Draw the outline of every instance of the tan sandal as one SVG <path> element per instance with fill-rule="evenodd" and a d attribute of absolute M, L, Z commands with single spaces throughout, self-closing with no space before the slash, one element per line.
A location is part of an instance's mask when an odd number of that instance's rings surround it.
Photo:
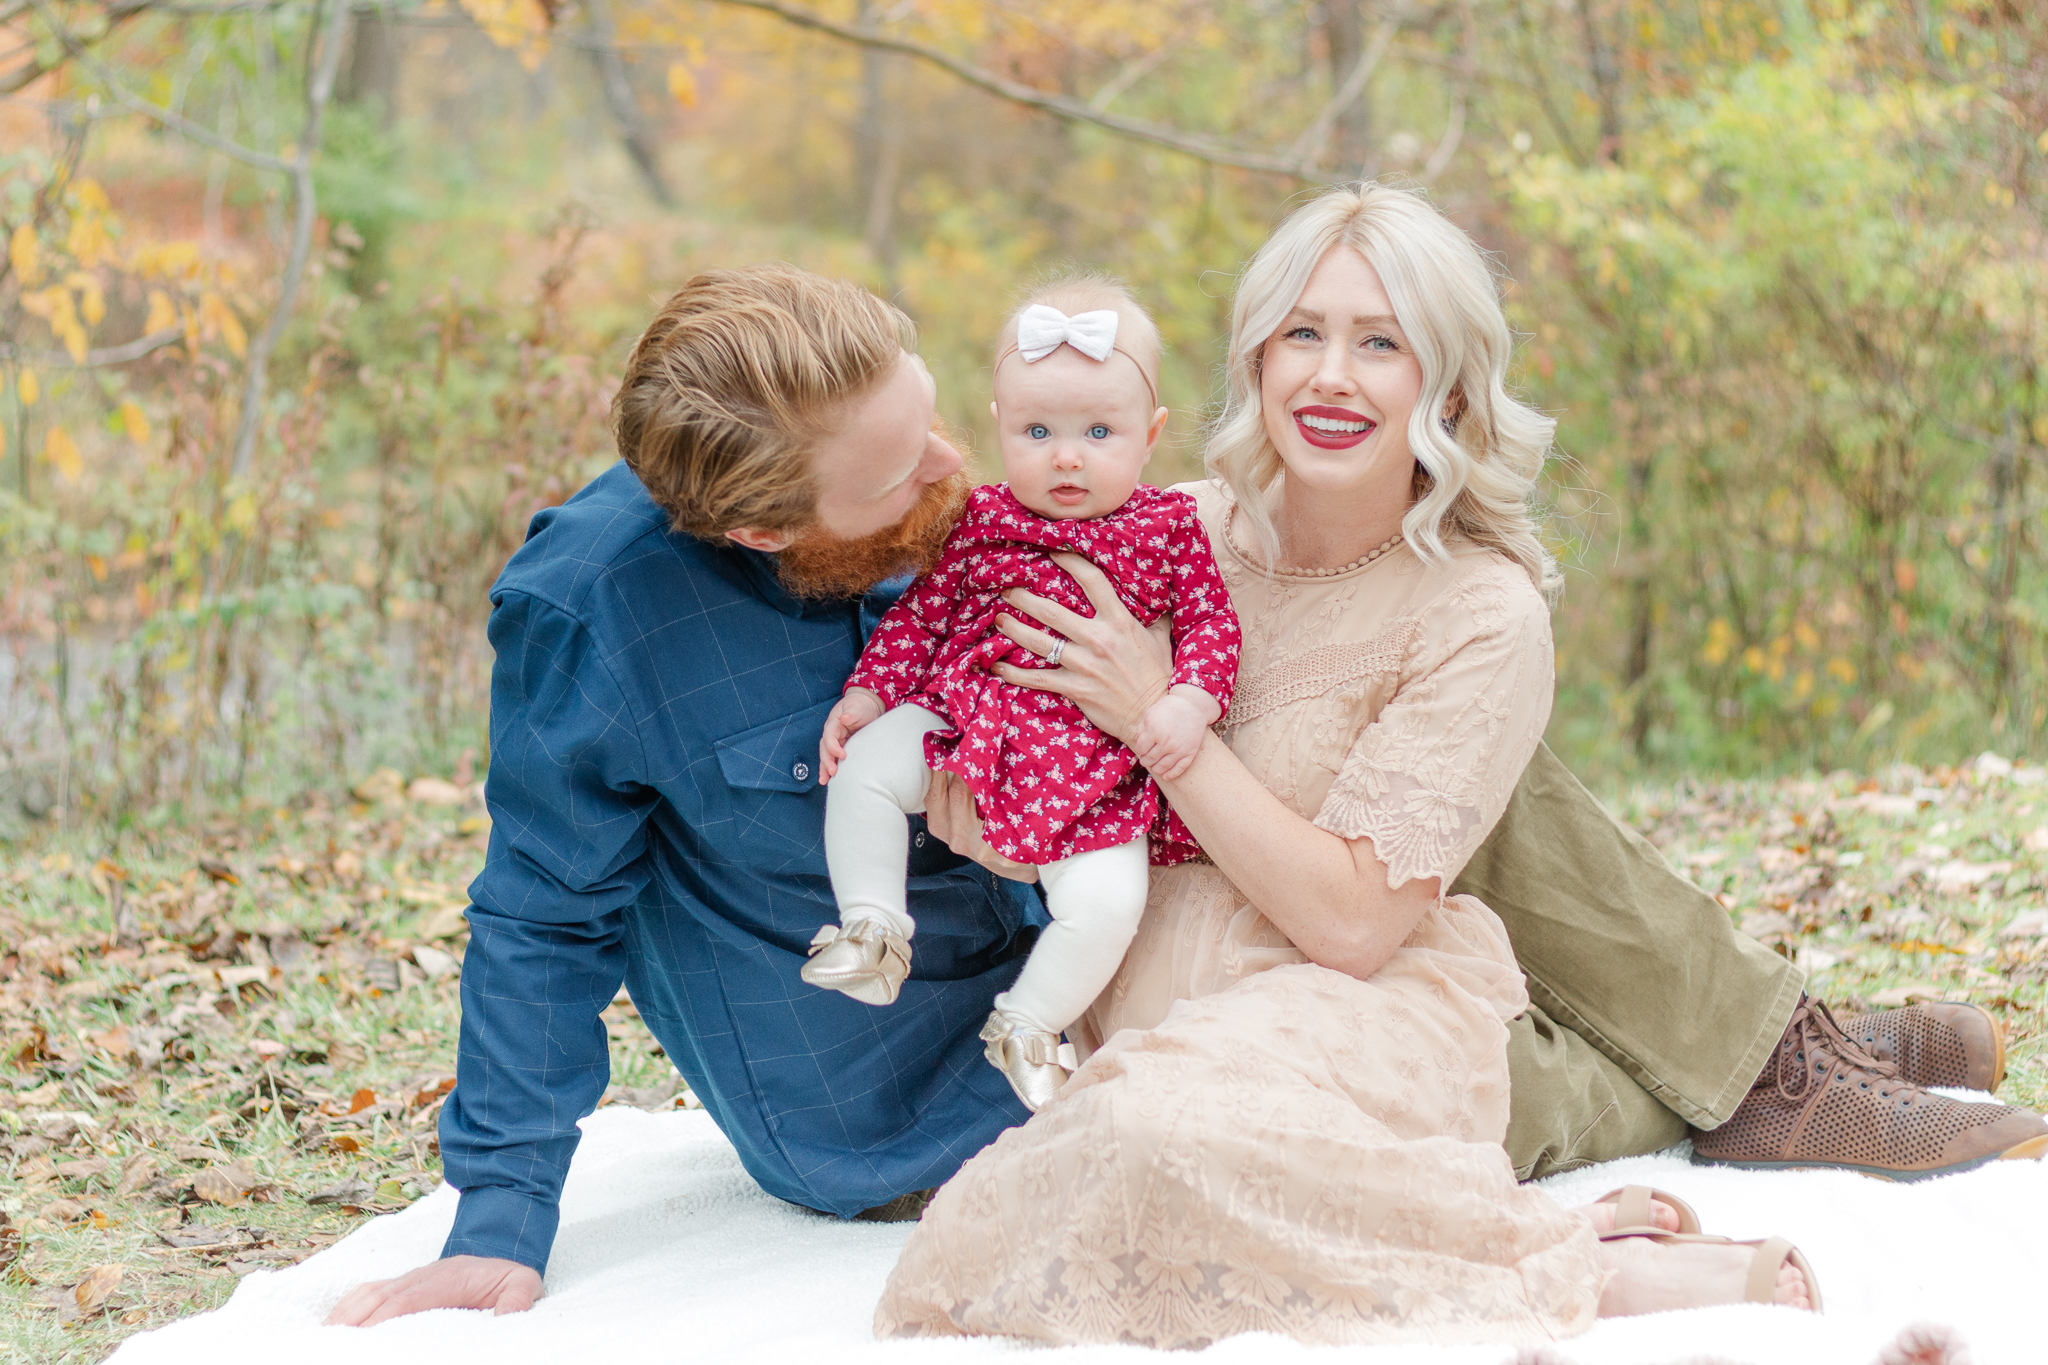
<path fill-rule="evenodd" d="M 1684 1244 L 1752 1247 L 1753 1255 L 1745 1286 L 1744 1302 L 1776 1305 L 1775 1288 L 1779 1270 L 1789 1260 L 1806 1279 L 1811 1303 L 1809 1311 L 1822 1312 L 1822 1295 L 1817 1276 L 1810 1263 L 1793 1243 L 1781 1237 L 1739 1240 L 1708 1234 L 1665 1233 L 1660 1231 L 1646 1231 L 1638 1234 L 1663 1245 Z"/>
<path fill-rule="evenodd" d="M 1615 1227 L 1600 1239 L 1607 1240 L 1633 1236 L 1671 1235 L 1653 1222 L 1652 1200 L 1665 1204 L 1675 1211 L 1679 1219 L 1678 1235 L 1696 1235 L 1702 1232 L 1700 1220 L 1690 1205 L 1676 1196 L 1661 1190 L 1639 1185 L 1631 1185 L 1609 1192 L 1593 1202 L 1597 1205 L 1612 1204 L 1616 1206 Z"/>

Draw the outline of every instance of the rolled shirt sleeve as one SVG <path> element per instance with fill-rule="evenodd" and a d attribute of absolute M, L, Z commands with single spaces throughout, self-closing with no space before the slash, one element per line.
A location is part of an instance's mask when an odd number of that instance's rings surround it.
<path fill-rule="evenodd" d="M 608 1039 L 600 1015 L 625 978 L 624 915 L 648 882 L 647 826 L 657 795 L 640 781 L 646 766 L 637 727 L 588 629 L 569 613 L 525 593 L 510 592 L 498 599 L 488 628 L 497 658 L 492 681 L 491 764 L 485 794 L 493 821 L 487 865 L 471 886 L 471 940 L 463 963 L 457 1087 L 443 1108 L 439 1130 L 445 1176 L 462 1194 L 443 1253 L 512 1259 L 544 1272 L 557 1227 L 560 1192 L 579 1137 L 577 1122 L 596 1108 L 609 1077 Z"/>

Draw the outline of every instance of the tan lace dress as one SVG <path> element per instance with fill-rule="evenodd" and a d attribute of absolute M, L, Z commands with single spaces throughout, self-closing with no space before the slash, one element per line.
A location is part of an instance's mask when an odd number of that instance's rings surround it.
<path fill-rule="evenodd" d="M 878 1336 L 1001 1334 L 1055 1343 L 1120 1342 L 1183 1348 L 1241 1332 L 1273 1331 L 1316 1343 L 1543 1341 L 1589 1328 L 1604 1280 L 1590 1226 L 1516 1181 L 1502 1144 L 1509 1114 L 1505 1023 L 1528 1004 L 1499 919 L 1471 896 L 1445 898 L 1370 980 L 1313 965 L 1209 863 L 1155 869 L 1145 920 L 1118 976 L 1075 1031 L 1092 1056 L 1050 1106 L 979 1153 L 934 1198 L 890 1278 L 875 1317 Z M 1228 493 L 1193 486 L 1245 635 L 1238 687 L 1224 732 L 1238 758 L 1294 811 L 1344 838 L 1370 838 L 1396 887 L 1417 876 L 1451 882 L 1498 817 L 1541 736 L 1552 698 L 1552 644 L 1546 607 L 1520 568 L 1484 548 L 1455 545 L 1449 566 L 1426 566 L 1404 546 L 1365 567 L 1331 577 L 1269 572 L 1229 534 Z"/>

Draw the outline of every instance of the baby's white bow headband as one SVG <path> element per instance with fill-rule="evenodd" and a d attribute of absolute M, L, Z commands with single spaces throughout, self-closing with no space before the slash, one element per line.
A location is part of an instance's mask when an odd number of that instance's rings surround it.
<path fill-rule="evenodd" d="M 1113 351 L 1125 354 L 1138 369 L 1156 408 L 1158 398 L 1150 376 L 1134 356 L 1115 344 L 1120 318 L 1114 309 L 1098 309 L 1070 316 L 1048 305 L 1030 304 L 1018 315 L 1016 340 L 996 361 L 997 368 L 1014 351 L 1028 364 L 1041 360 L 1065 343 L 1096 362 L 1106 362 Z"/>

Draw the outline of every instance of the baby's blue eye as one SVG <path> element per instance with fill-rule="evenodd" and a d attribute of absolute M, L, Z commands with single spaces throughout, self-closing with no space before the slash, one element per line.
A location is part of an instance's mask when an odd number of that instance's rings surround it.
<path fill-rule="evenodd" d="M 1088 434 L 1090 438 L 1098 440 L 1105 439 L 1109 436 L 1110 432 L 1106 425 L 1097 423 L 1089 428 Z"/>
<path fill-rule="evenodd" d="M 1043 440 L 1049 437 L 1050 433 L 1048 428 L 1041 424 L 1033 424 L 1027 428 L 1027 435 L 1033 440 Z"/>

